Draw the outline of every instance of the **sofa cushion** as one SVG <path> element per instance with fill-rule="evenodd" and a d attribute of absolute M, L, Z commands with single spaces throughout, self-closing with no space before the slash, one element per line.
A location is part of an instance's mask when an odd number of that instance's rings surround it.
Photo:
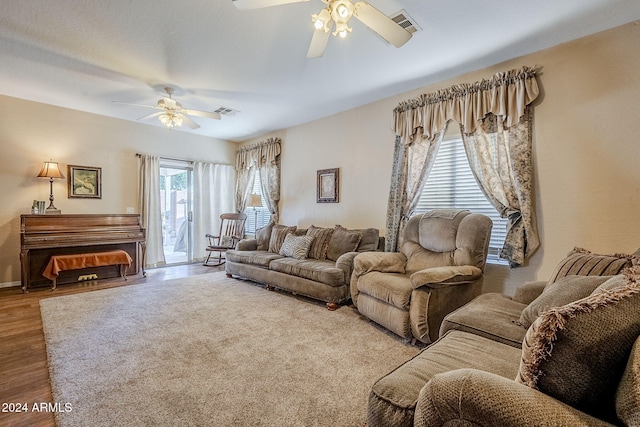
<path fill-rule="evenodd" d="M 257 242 L 257 250 L 264 251 L 269 250 L 269 243 L 272 231 L 274 224 L 270 222 L 267 226 L 258 229 L 255 234 L 255 238 Z"/>
<path fill-rule="evenodd" d="M 275 271 L 294 276 L 300 277 L 335 287 L 346 285 L 345 272 L 341 269 L 336 267 L 335 262 L 310 259 L 302 260 L 298 260 L 294 258 L 281 258 L 273 261 L 269 265 L 269 269 Z"/>
<path fill-rule="evenodd" d="M 298 236 L 291 234 L 286 235 L 285 239 L 280 249 L 279 254 L 288 257 L 292 257 L 299 260 L 306 259 L 311 245 L 315 237 L 306 235 L 302 236 Z"/>
<path fill-rule="evenodd" d="M 348 230 L 340 225 L 336 225 L 330 240 L 327 252 L 327 258 L 331 260 L 335 261 L 344 253 L 356 251 L 362 237 L 361 234 L 356 231 Z"/>
<path fill-rule="evenodd" d="M 278 254 L 287 234 L 294 233 L 298 227 L 294 226 L 274 225 L 271 232 L 269 243 L 269 251 Z"/>
<path fill-rule="evenodd" d="M 612 421 L 616 420 L 614 396 L 633 345 L 640 332 L 640 266 L 625 270 L 627 282 L 625 286 L 597 293 L 564 306 L 553 308 L 539 316 L 526 333 L 523 343 L 522 358 L 516 381 L 541 391 L 567 404 L 601 419 Z"/>
<path fill-rule="evenodd" d="M 330 240 L 334 230 L 333 228 L 326 228 L 316 227 L 312 225 L 307 229 L 306 234 L 309 236 L 313 236 L 314 240 L 310 248 L 308 256 L 310 258 L 321 260 L 325 260 L 327 257 L 327 252 L 329 245 Z"/>
<path fill-rule="evenodd" d="M 361 235 L 361 239 L 356 249 L 359 252 L 375 251 L 378 249 L 379 241 L 379 230 L 375 228 L 367 228 L 365 229 L 360 229 L 352 230 L 357 232 Z"/>
<path fill-rule="evenodd" d="M 252 265 L 260 267 L 267 268 L 271 261 L 282 258 L 284 257 L 269 251 L 253 251 L 255 250 L 248 251 L 230 250 L 226 252 L 226 257 L 227 261 L 244 264 Z"/>
<path fill-rule="evenodd" d="M 518 320 L 519 324 L 527 330 L 535 320 L 542 312 L 554 307 L 558 307 L 588 296 L 599 286 L 613 276 L 566 276 L 547 286 L 541 294 L 523 310 Z"/>
<path fill-rule="evenodd" d="M 470 302 L 447 315 L 442 322 L 440 329 L 440 337 L 450 330 L 458 330 L 481 336 L 520 349 L 526 330 L 515 323 L 522 311 L 527 306 L 498 293 L 486 293 L 480 295 Z"/>
<path fill-rule="evenodd" d="M 520 350 L 479 336 L 458 331 L 450 331 L 417 355 L 374 383 L 369 396 L 368 411 L 369 425 L 402 426 L 412 426 L 416 404 L 420 391 L 431 378 L 438 374 L 462 368 L 472 368 L 479 369 L 508 378 L 513 378 L 517 371 Z"/>
<path fill-rule="evenodd" d="M 640 426 L 640 338 L 637 338 L 634 345 L 621 381 L 616 392 L 616 412 L 619 419 L 627 426 Z"/>
<path fill-rule="evenodd" d="M 585 249 L 579 248 L 574 248 L 555 268 L 548 282 L 549 285 L 561 278 L 571 275 L 592 276 L 611 276 L 619 274 L 625 268 L 631 266 L 636 258 L 634 255 L 619 254 L 605 255 L 595 254 Z"/>

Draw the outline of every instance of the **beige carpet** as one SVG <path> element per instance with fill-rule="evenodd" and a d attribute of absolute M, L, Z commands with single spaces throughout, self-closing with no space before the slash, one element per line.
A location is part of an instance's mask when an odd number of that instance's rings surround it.
<path fill-rule="evenodd" d="M 68 402 L 73 410 L 55 414 L 58 426 L 341 426 L 361 426 L 365 424 L 368 392 L 374 381 L 417 353 L 417 349 L 370 323 L 349 306 L 330 313 L 323 304 L 278 292 L 270 292 L 258 285 L 235 279 L 228 279 L 220 272 L 170 281 L 103 290 L 42 300 L 41 305 L 54 401 L 63 405 Z"/>

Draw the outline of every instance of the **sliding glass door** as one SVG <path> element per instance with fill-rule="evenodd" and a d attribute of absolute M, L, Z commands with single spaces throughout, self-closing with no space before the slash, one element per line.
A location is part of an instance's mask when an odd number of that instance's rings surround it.
<path fill-rule="evenodd" d="M 160 170 L 160 181 L 162 216 L 163 248 L 167 265 L 193 262 L 192 245 L 192 211 L 193 189 L 192 183 L 193 169 L 189 162 L 171 161 L 161 159 Z"/>

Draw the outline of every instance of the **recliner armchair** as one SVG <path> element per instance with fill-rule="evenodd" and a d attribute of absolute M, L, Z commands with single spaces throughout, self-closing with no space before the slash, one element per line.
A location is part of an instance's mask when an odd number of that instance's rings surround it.
<path fill-rule="evenodd" d="M 353 303 L 361 314 L 408 340 L 417 340 L 427 344 L 436 340 L 441 322 L 446 315 L 470 301 L 481 293 L 484 270 L 493 222 L 487 216 L 464 210 L 440 209 L 411 217 L 402 232 L 399 252 L 371 252 L 359 254 L 354 261 L 354 268 L 350 284 L 350 290 Z"/>

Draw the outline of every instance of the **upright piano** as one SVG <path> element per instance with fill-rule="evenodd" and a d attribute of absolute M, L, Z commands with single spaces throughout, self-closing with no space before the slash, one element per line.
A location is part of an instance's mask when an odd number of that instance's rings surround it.
<path fill-rule="evenodd" d="M 126 271 L 127 275 L 139 274 L 141 268 L 144 275 L 145 237 L 145 230 L 142 226 L 140 215 L 136 214 L 62 214 L 60 215 L 21 215 L 20 235 L 21 239 L 21 285 L 24 292 L 33 287 L 52 285 L 50 281 L 41 274 L 52 256 L 79 254 L 123 250 L 127 252 L 133 261 Z M 56 283 L 61 284 L 77 282 L 81 277 L 104 278 L 117 277 L 121 275 L 120 266 L 111 265 L 64 271 L 60 272 Z"/>

